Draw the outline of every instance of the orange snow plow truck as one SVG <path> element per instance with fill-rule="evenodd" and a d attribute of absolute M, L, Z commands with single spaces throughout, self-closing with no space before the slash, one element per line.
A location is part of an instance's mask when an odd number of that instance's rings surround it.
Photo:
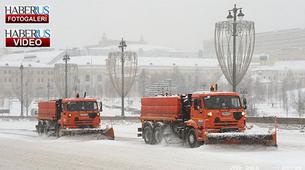
<path fill-rule="evenodd" d="M 232 92 L 219 92 L 209 91 L 205 92 L 200 92 L 192 94 L 177 96 L 166 96 L 144 97 L 141 100 L 141 112 L 140 119 L 143 127 L 138 129 L 138 137 L 142 136 L 146 144 L 156 144 L 160 142 L 171 134 L 181 139 L 190 147 L 197 147 L 201 144 L 255 144 L 272 146 L 276 146 L 276 130 L 273 132 L 261 133 L 246 133 L 246 100 L 244 99 L 242 104 L 238 93 Z"/>
<path fill-rule="evenodd" d="M 97 100 L 93 98 L 66 98 L 62 99 L 47 101 L 42 101 L 38 103 L 38 116 L 37 114 L 38 124 L 36 125 L 36 129 L 39 135 L 44 134 L 51 135 L 55 135 L 59 137 L 67 135 L 75 135 L 92 134 L 96 134 L 99 139 L 114 139 L 114 132 L 112 126 L 111 128 L 101 129 L 100 126 L 101 120 L 100 116 L 100 112 L 102 109 L 102 104 L 100 104 L 100 109 L 98 106 Z"/>

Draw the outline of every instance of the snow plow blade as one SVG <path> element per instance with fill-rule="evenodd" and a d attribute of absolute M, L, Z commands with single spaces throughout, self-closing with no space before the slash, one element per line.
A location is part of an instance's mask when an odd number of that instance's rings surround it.
<path fill-rule="evenodd" d="M 96 139 L 103 139 L 114 140 L 114 131 L 112 127 L 110 128 L 103 129 L 97 128 L 92 128 L 74 129 L 60 129 L 58 133 L 57 137 L 66 136 L 86 135 L 94 135 L 98 138 Z"/>
<path fill-rule="evenodd" d="M 235 132 L 237 133 L 211 133 L 207 135 L 207 139 L 205 143 L 208 144 L 229 144 L 248 145 L 256 145 L 273 146 L 277 147 L 276 132 L 269 134 L 249 134 L 241 133 Z"/>

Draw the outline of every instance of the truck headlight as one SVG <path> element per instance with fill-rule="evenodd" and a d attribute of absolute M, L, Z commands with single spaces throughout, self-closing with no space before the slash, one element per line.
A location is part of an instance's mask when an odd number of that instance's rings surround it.
<path fill-rule="evenodd" d="M 210 118 L 212 116 L 212 112 L 210 112 L 207 114 Z"/>
<path fill-rule="evenodd" d="M 69 112 L 68 117 L 71 117 L 73 115 L 70 113 Z"/>
<path fill-rule="evenodd" d="M 244 112 L 242 112 L 242 116 L 245 116 L 247 114 Z"/>

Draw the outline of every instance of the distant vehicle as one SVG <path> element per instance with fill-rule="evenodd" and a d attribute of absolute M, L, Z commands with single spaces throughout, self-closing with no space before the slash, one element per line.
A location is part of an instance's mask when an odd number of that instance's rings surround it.
<path fill-rule="evenodd" d="M 100 134 L 100 138 L 114 139 L 114 135 L 113 128 L 100 129 L 101 118 L 100 117 L 100 112 L 102 109 L 102 105 L 100 102 L 100 109 L 98 106 L 97 100 L 93 98 L 66 98 L 62 99 L 47 101 L 40 101 L 38 104 L 38 113 L 37 115 L 38 123 L 36 127 L 38 134 L 53 134 L 58 137 L 66 135 L 96 134 Z"/>
<path fill-rule="evenodd" d="M 244 98 L 242 106 L 239 94 L 235 92 L 216 92 L 213 87 L 210 91 L 199 92 L 192 94 L 176 96 L 167 96 L 143 97 L 141 101 L 141 112 L 140 119 L 142 123 L 142 127 L 137 130 L 142 133 L 139 133 L 138 136 L 142 136 L 146 144 L 156 144 L 160 143 L 162 139 L 168 135 L 165 129 L 169 127 L 174 134 L 187 143 L 189 147 L 196 147 L 203 143 L 210 144 L 259 144 L 276 146 L 276 132 L 269 134 L 254 134 L 248 135 L 244 133 L 246 126 L 246 101 Z M 238 132 L 236 133 L 224 133 L 226 132 Z"/>

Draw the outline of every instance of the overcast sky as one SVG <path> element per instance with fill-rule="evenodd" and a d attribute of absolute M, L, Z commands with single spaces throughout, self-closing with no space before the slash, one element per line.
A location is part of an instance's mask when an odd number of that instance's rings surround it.
<path fill-rule="evenodd" d="M 4 41 L 4 29 L 25 27 L 30 28 L 50 28 L 52 33 L 51 42 L 53 47 L 58 48 L 68 48 L 96 44 L 104 32 L 109 39 L 119 39 L 123 36 L 126 40 L 139 40 L 142 34 L 147 42 L 151 44 L 177 48 L 187 50 L 197 50 L 201 48 L 203 40 L 209 39 L 213 38 L 214 26 L 215 22 L 225 20 L 228 13 L 227 10 L 232 8 L 234 3 L 243 8 L 246 20 L 251 20 L 255 22 L 256 32 L 261 32 L 284 29 L 295 28 L 305 28 L 305 0 L 44 0 L 1 0 L 0 23 L 1 21 L 1 36 Z M 4 24 L 4 5 L 28 5 L 30 4 L 34 5 L 38 4 L 50 6 L 51 24 L 29 25 Z M 4 46 L 3 41 L 1 41 L 1 46 Z"/>

